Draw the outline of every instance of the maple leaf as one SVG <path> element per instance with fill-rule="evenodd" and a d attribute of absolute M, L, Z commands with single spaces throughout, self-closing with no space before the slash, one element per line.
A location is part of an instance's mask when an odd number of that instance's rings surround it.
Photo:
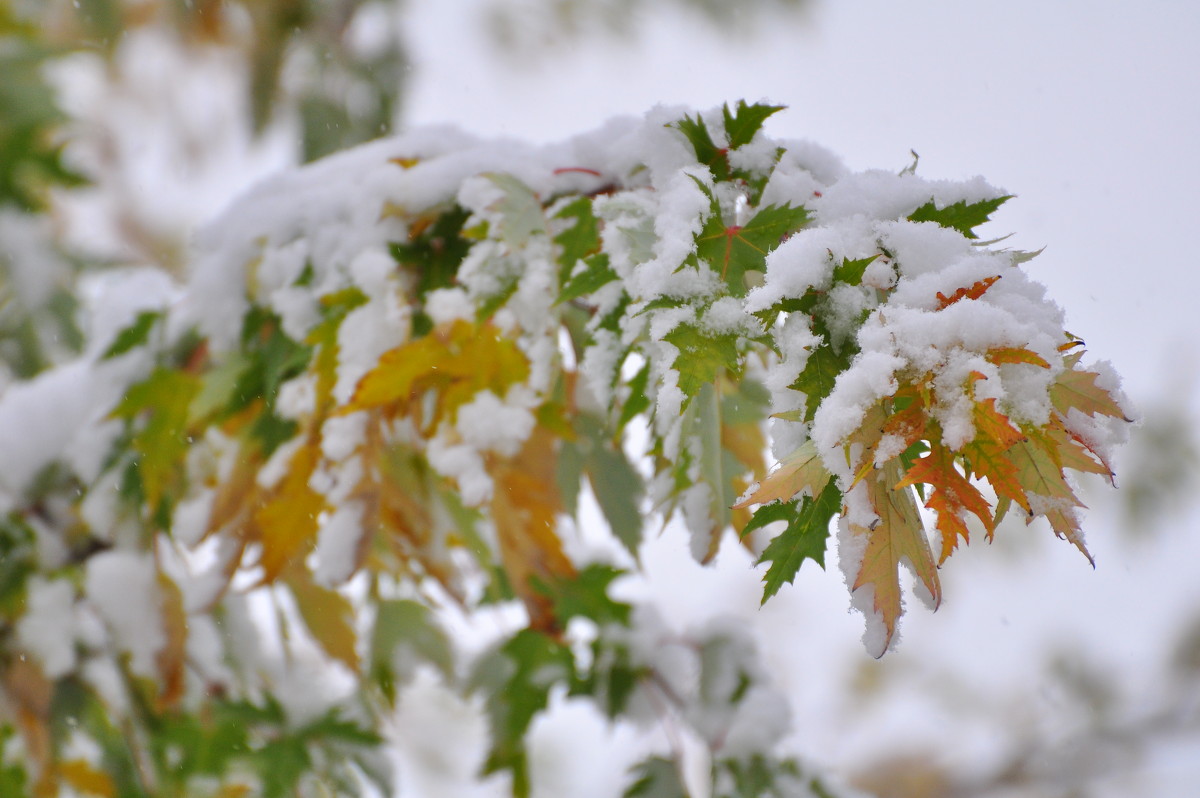
<path fill-rule="evenodd" d="M 159 367 L 145 380 L 130 388 L 119 404 L 111 412 L 111 416 L 132 422 L 142 416 L 146 420 L 132 435 L 132 448 L 137 454 L 136 467 L 145 503 L 155 513 L 165 496 L 178 488 L 183 479 L 183 464 L 188 447 L 187 431 L 190 405 L 200 389 L 201 379 L 188 373 Z"/>
<path fill-rule="evenodd" d="M 726 370 L 735 373 L 739 370 L 737 343 L 738 335 L 730 333 L 711 335 L 690 324 L 679 324 L 664 336 L 663 340 L 673 345 L 680 351 L 672 366 L 679 374 L 678 387 L 690 399 L 706 384 L 714 382 L 721 371 Z"/>
<path fill-rule="evenodd" d="M 605 253 L 598 253 L 583 260 L 585 268 L 577 273 L 566 276 L 555 304 L 567 302 L 592 293 L 611 282 L 619 279 L 617 274 L 612 270 L 609 264 L 609 256 Z"/>
<path fill-rule="evenodd" d="M 407 412 L 428 390 L 436 393 L 436 407 L 424 426 L 431 429 L 444 418 L 453 419 L 459 407 L 474 398 L 479 391 L 489 390 L 502 397 L 512 385 L 528 378 L 529 362 L 516 343 L 490 324 L 478 325 L 458 319 L 447 328 L 439 328 L 428 335 L 405 343 L 383 354 L 374 368 L 360 381 L 350 402 L 338 411 L 342 414 L 377 408 L 388 408 L 390 412 Z"/>
<path fill-rule="evenodd" d="M 773 538 L 758 559 L 758 564 L 770 562 L 771 566 L 763 576 L 764 590 L 761 602 L 765 604 L 785 583 L 791 583 L 804 561 L 809 558 L 823 568 L 826 543 L 832 518 L 841 508 L 842 494 L 832 478 L 816 497 L 803 496 L 795 501 L 774 503 L 762 506 L 742 531 L 742 535 L 775 521 L 786 521 L 786 528 Z"/>
<path fill-rule="evenodd" d="M 908 221 L 919 222 L 932 221 L 943 227 L 957 230 L 967 238 L 974 239 L 978 237 L 974 232 L 974 228 L 988 221 L 991 213 L 998 209 L 1003 203 L 1012 198 L 1012 195 L 1006 195 L 997 198 L 970 203 L 962 201 L 939 208 L 932 199 L 908 216 Z"/>
<path fill-rule="evenodd" d="M 853 351 L 851 347 L 847 347 L 840 351 L 835 351 L 833 347 L 827 343 L 818 346 L 811 351 L 804 368 L 789 388 L 803 392 L 805 396 L 804 421 L 812 421 L 821 403 L 833 390 L 838 375 L 849 368 Z"/>
<path fill-rule="evenodd" d="M 708 167 L 712 173 L 715 180 L 721 181 L 730 179 L 729 165 L 726 150 L 716 146 L 701 116 L 698 113 L 695 119 L 685 115 L 683 119 L 669 126 L 677 129 L 684 135 L 692 146 L 698 162 Z"/>
<path fill-rule="evenodd" d="M 939 311 L 963 299 L 977 300 L 1002 276 L 997 275 L 982 279 L 969 286 L 957 289 L 949 298 L 940 292 L 936 293 L 939 301 Z"/>
<path fill-rule="evenodd" d="M 925 457 L 917 460 L 905 473 L 903 479 L 892 487 L 899 489 L 921 483 L 929 485 L 932 489 L 929 499 L 925 503 L 925 507 L 937 513 L 937 527 L 942 534 L 939 564 L 945 561 L 957 546 L 959 537 L 969 542 L 969 533 L 964 519 L 967 511 L 973 514 L 984 524 L 990 538 L 994 529 L 991 507 L 981 492 L 957 470 L 955 453 L 941 443 L 934 443 Z"/>
<path fill-rule="evenodd" d="M 1096 385 L 1097 373 L 1072 367 L 1079 360 L 1079 356 L 1067 359 L 1068 367 L 1059 375 L 1050 389 L 1050 396 L 1052 404 L 1059 413 L 1066 417 L 1071 409 L 1076 409 L 1091 416 L 1102 415 L 1129 421 L 1110 392 Z"/>
<path fill-rule="evenodd" d="M 558 263 L 559 267 L 560 286 L 565 286 L 578 261 L 599 253 L 601 246 L 599 222 L 593 212 L 592 201 L 589 197 L 579 197 L 561 208 L 553 218 L 557 220 L 574 220 L 574 224 L 564 229 L 552 238 L 559 249 Z"/>
<path fill-rule="evenodd" d="M 710 200 L 710 214 L 696 240 L 696 256 L 718 272 L 733 296 L 744 297 L 748 290 L 744 275 L 748 272 L 765 272 L 765 256 L 785 239 L 808 223 L 809 217 L 806 208 L 787 205 L 772 205 L 759 209 L 745 225 L 724 225 L 719 202 L 711 191 L 699 179 L 693 178 Z"/>
<path fill-rule="evenodd" d="M 723 106 L 723 121 L 730 149 L 736 149 L 750 142 L 760 129 L 767 118 L 784 109 L 784 106 L 774 106 L 759 104 L 748 104 L 743 100 L 739 100 L 733 113 L 731 113 L 727 104 Z"/>
<path fill-rule="evenodd" d="M 877 656 L 881 656 L 891 642 L 897 622 L 902 612 L 901 591 L 898 572 L 901 562 L 906 560 L 918 579 L 933 598 L 935 608 L 941 602 L 941 589 L 936 568 L 911 490 L 905 488 L 898 490 L 891 487 L 900 481 L 899 466 L 895 461 L 890 461 L 866 482 L 869 498 L 879 520 L 870 528 L 851 523 L 849 527 L 852 534 L 867 537 L 867 542 L 862 561 L 851 588 L 852 592 L 866 586 L 873 586 L 873 608 L 884 624 L 885 638 Z"/>

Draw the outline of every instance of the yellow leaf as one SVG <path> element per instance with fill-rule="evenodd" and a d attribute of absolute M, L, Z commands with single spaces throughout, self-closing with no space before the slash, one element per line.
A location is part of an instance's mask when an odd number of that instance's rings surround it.
<path fill-rule="evenodd" d="M 285 580 L 295 599 L 300 614 L 313 637 L 329 657 L 344 663 L 353 673 L 358 671 L 357 637 L 354 627 L 354 612 L 350 601 L 339 592 L 315 584 L 307 570 L 301 567 L 292 567 L 286 575 Z"/>
<path fill-rule="evenodd" d="M 918 578 L 933 598 L 935 607 L 941 602 L 941 589 L 936 568 L 911 490 L 907 488 L 897 490 L 891 487 L 900 481 L 899 464 L 894 460 L 884 465 L 866 483 L 871 502 L 878 516 L 878 521 L 871 529 L 850 523 L 852 534 L 867 536 L 867 545 L 852 590 L 868 585 L 874 586 L 874 609 L 882 617 L 886 632 L 884 651 L 890 642 L 902 610 L 898 569 L 902 560 L 907 560 Z"/>
<path fill-rule="evenodd" d="M 1065 417 L 1071 409 L 1077 409 L 1091 416 L 1104 415 L 1129 421 L 1111 394 L 1106 390 L 1096 385 L 1095 381 L 1099 375 L 1093 372 L 1068 368 L 1060 374 L 1050 389 L 1051 400 L 1056 410 Z"/>
<path fill-rule="evenodd" d="M 74 789 L 86 795 L 101 796 L 105 798 L 113 798 L 116 794 L 116 788 L 110 776 L 82 759 L 75 759 L 61 762 L 57 768 L 60 777 Z"/>
<path fill-rule="evenodd" d="M 278 578 L 286 566 L 294 560 L 307 554 L 315 544 L 319 516 L 325 508 L 325 499 L 309 487 L 309 481 L 320 455 L 318 442 L 310 440 L 298 449 L 291 459 L 288 472 L 274 496 L 254 513 L 254 520 L 260 531 L 262 550 L 260 564 L 264 570 L 263 582 L 271 582 Z"/>
<path fill-rule="evenodd" d="M 778 500 L 789 501 L 803 491 L 808 490 L 814 498 L 823 490 L 831 477 L 816 450 L 815 444 L 810 439 L 781 462 L 777 468 L 763 480 L 752 494 L 733 505 L 734 509 L 741 509 L 753 504 L 765 504 Z"/>

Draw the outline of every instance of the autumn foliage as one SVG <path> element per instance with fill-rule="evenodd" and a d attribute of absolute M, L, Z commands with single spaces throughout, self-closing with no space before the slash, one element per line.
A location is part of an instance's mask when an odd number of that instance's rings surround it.
<path fill-rule="evenodd" d="M 13 496 L 4 529 L 4 711 L 22 739 L 23 764 L 0 777 L 47 796 L 66 786 L 91 795 L 292 795 L 296 790 L 392 788 L 382 757 L 385 723 L 420 667 L 480 704 L 491 732 L 481 774 L 503 774 L 518 796 L 532 789 L 524 735 L 558 690 L 591 700 L 609 719 L 641 719 L 652 705 L 704 744 L 715 796 L 830 794 L 776 746 L 787 720 L 756 715 L 772 689 L 747 637 L 722 628 L 668 634 L 651 608 L 622 600 L 612 586 L 640 574 L 640 544 L 667 522 L 686 525 L 694 558 L 707 563 L 732 534 L 760 558 L 767 602 L 811 559 L 823 568 L 831 535 L 854 602 L 867 618 L 867 650 L 880 657 L 893 642 L 902 607 L 901 565 L 935 607 L 942 595 L 937 569 L 974 536 L 992 539 L 1009 513 L 1047 524 L 1088 556 L 1072 471 L 1113 476 L 1108 457 L 1126 419 L 1114 376 L 1092 365 L 1022 265 L 1033 256 L 979 241 L 975 231 L 1010 197 L 981 182 L 947 183 L 887 172 L 851 173 L 813 144 L 771 141 L 760 128 L 780 108 L 742 103 L 700 115 L 661 110 L 560 146 L 532 149 L 420 133 L 380 142 L 315 164 L 252 193 L 201 237 L 190 283 L 142 298 L 115 335 L 96 343 L 80 369 L 119 386 L 119 398 L 89 422 L 102 431 L 103 455 L 88 468 L 61 452 Z M 354 686 L 313 709 L 293 706 L 298 649 L 339 670 Z M 634 768 L 626 795 L 683 795 L 681 750 L 663 750 Z M 153 631 L 126 629 L 112 603 L 107 573 L 137 582 Z M 492 613 L 498 620 L 481 653 L 457 646 L 448 624 Z M 577 539 L 580 527 L 605 527 L 606 555 L 583 559 Z M 687 678 L 661 658 L 673 645 L 701 677 Z M 49 565 L 34 543 L 50 535 L 67 554 Z M 86 614 L 89 623 L 59 632 L 37 624 Z M 71 753 L 75 735 L 87 736 L 103 761 Z M 247 631 L 255 622 L 275 630 L 269 644 Z M 54 634 L 67 638 L 72 653 L 52 657 Z"/>

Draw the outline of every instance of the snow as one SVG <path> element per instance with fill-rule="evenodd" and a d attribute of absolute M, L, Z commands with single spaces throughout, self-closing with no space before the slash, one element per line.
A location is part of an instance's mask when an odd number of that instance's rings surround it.
<path fill-rule="evenodd" d="M 84 591 L 88 600 L 96 609 L 113 636 L 113 641 L 119 650 L 129 654 L 129 667 L 133 673 L 154 679 L 159 678 L 155 659 L 166 643 L 165 623 L 160 609 L 161 601 L 157 570 L 152 554 L 115 550 L 96 554 L 87 561 Z"/>
<path fill-rule="evenodd" d="M 19 646 L 37 658 L 46 677 L 57 680 L 75 670 L 77 664 L 75 623 L 75 589 L 69 580 L 61 579 L 47 580 L 35 575 L 28 582 L 25 613 L 16 624 L 16 639 Z"/>

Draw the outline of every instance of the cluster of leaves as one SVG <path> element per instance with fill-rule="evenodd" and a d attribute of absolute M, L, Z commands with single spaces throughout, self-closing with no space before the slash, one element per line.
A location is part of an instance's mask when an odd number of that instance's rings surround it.
<path fill-rule="evenodd" d="M 611 174 L 606 165 L 555 165 L 549 172 L 594 180 L 590 189 L 538 192 L 512 175 L 488 171 L 454 201 L 412 210 L 401 195 L 361 216 L 402 223 L 383 276 L 366 283 L 312 256 L 284 279 L 258 261 L 247 265 L 239 333 L 222 345 L 178 324 L 170 309 L 145 309 L 105 346 L 93 367 L 135 375 L 107 415 L 112 447 L 92 485 L 65 476 L 20 507 L 0 530 L 1 680 L 13 706 L 38 795 L 66 786 L 96 794 L 289 795 L 310 780 L 347 793 L 359 783 L 387 784 L 376 763 L 383 724 L 420 668 L 483 705 L 493 735 L 481 774 L 507 773 L 518 797 L 532 790 L 525 733 L 559 693 L 590 700 L 609 719 L 637 718 L 650 706 L 707 748 L 714 796 L 830 794 L 764 738 L 730 748 L 726 736 L 754 691 L 770 690 L 745 638 L 719 632 L 648 635 L 653 614 L 612 598 L 613 582 L 637 573 L 650 512 L 684 517 L 697 560 L 711 560 L 729 530 L 759 541 L 767 600 L 810 558 L 822 566 L 831 523 L 838 514 L 866 545 L 852 588 L 869 587 L 889 637 L 901 610 L 897 569 L 906 560 L 935 599 L 941 592 L 917 497 L 935 514 L 943 561 L 968 534 L 969 514 L 991 535 L 1011 503 L 1083 548 L 1066 469 L 1111 473 L 1079 417 L 1124 417 L 1069 341 L 1055 364 L 1023 346 L 992 347 L 980 355 L 994 368 L 1053 370 L 1049 419 L 1040 424 L 1013 415 L 978 387 L 982 371 L 949 388 L 936 370 L 904 368 L 832 454 L 808 439 L 767 473 L 767 421 L 810 430 L 856 360 L 860 345 L 827 297 L 840 288 L 874 292 L 857 325 L 886 304 L 896 285 L 870 271 L 892 266 L 892 253 L 830 260 L 830 282 L 751 314 L 745 304 L 771 272 L 770 253 L 819 221 L 806 196 L 764 203 L 785 151 L 760 133 L 777 106 L 738 104 L 655 131 L 678 152 L 697 211 L 678 259 L 657 285 L 636 276 L 662 263 L 653 206 L 659 187 L 642 172 Z M 44 590 L 34 552 L 37 536 L 61 535 L 77 554 L 56 566 L 81 612 L 90 612 L 87 559 L 115 548 L 150 554 L 160 628 L 152 676 L 139 670 L 121 634 L 77 635 L 74 666 L 50 677 L 34 649 L 21 654 L 22 600 Z M 289 670 L 229 631 L 219 643 L 228 668 L 198 662 L 192 647 L 205 624 L 245 613 L 246 593 L 268 600 L 278 643 L 291 659 L 315 658 L 353 677 L 353 690 L 315 715 L 294 708 L 285 692 Z M 500 606 L 517 618 L 484 654 L 467 662 L 443 623 L 445 613 L 482 613 Z M 577 563 L 566 538 L 590 488 L 617 545 L 612 564 Z M 683 752 L 655 753 L 629 774 L 627 796 L 685 795 Z M 905 219 L 970 237 L 1005 198 L 914 207 Z M 803 320 L 813 340 L 790 386 L 768 379 L 786 358 L 780 330 Z M 945 441 L 942 405 L 963 396 L 969 402 L 976 435 L 962 445 Z M 1000 278 L 989 278 L 938 294 L 934 313 L 983 301 Z M 658 664 L 659 648 L 690 658 L 690 679 Z M 373 167 L 416 175 L 422 158 L 403 156 Z M 116 668 L 118 687 L 87 676 L 101 660 Z M 73 757 L 78 733 L 95 743 L 99 757 Z M 627 450 L 637 428 L 649 434 L 646 452 Z"/>

